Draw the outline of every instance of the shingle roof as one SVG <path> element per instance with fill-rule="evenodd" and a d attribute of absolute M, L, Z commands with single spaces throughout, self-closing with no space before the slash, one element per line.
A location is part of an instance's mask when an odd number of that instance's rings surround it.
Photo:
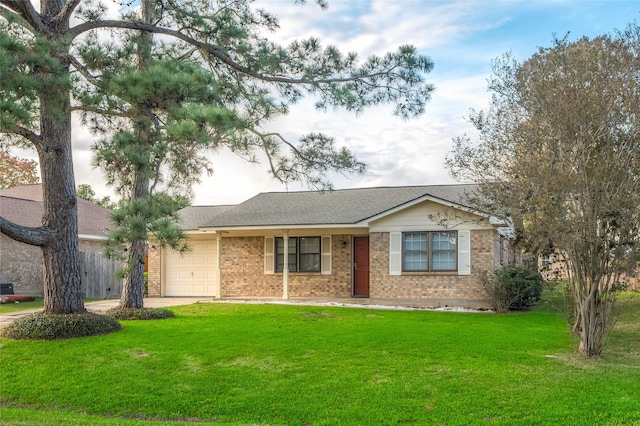
<path fill-rule="evenodd" d="M 42 184 L 28 184 L 26 185 L 22 185 L 9 188 L 0 191 L 0 195 L 19 199 L 43 202 Z"/>
<path fill-rule="evenodd" d="M 0 215 L 13 222 L 19 225 L 33 227 L 37 227 L 42 225 L 43 206 L 42 203 L 42 189 L 40 184 L 15 187 L 0 191 Z M 104 207 L 79 198 L 78 199 L 78 233 L 82 235 L 101 236 L 99 237 L 107 236 L 111 227 L 110 214 L 111 210 Z"/>
<path fill-rule="evenodd" d="M 213 220 L 214 217 L 235 207 L 235 205 L 224 205 L 220 206 L 190 206 L 180 210 L 179 215 L 179 224 L 183 230 L 193 230 L 197 229 L 204 224 L 208 223 Z"/>
<path fill-rule="evenodd" d="M 295 225 L 343 225 L 356 224 L 421 198 L 428 197 L 450 204 L 469 206 L 466 195 L 475 191 L 477 185 L 461 184 L 451 185 L 385 187 L 339 190 L 321 192 L 315 191 L 262 193 L 242 203 L 212 215 L 209 220 L 198 222 L 200 227 L 211 227 L 215 228 Z"/>

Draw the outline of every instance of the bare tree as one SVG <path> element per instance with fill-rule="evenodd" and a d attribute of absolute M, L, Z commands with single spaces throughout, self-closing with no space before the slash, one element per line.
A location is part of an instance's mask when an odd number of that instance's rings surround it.
<path fill-rule="evenodd" d="M 638 25 L 633 24 L 624 32 L 571 42 L 566 39 L 555 40 L 552 47 L 543 49 L 522 64 L 508 54 L 495 61 L 489 87 L 492 94 L 491 106 L 485 111 L 472 111 L 470 120 L 479 132 L 479 141 L 474 143 L 467 137 L 459 137 L 448 163 L 455 177 L 474 180 L 482 184 L 482 199 L 477 201 L 511 216 L 515 224 L 517 244 L 533 254 L 554 251 L 562 253 L 575 308 L 575 320 L 571 325 L 578 342 L 576 350 L 585 357 L 600 357 L 608 333 L 610 315 L 618 292 L 622 287 L 621 276 L 637 270 L 640 259 L 640 41 Z"/>

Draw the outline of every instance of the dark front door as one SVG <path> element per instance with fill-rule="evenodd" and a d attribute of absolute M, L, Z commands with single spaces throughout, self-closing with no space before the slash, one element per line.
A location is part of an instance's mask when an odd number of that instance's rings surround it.
<path fill-rule="evenodd" d="M 356 297 L 369 297 L 369 236 L 365 237 L 354 237 L 354 245 L 353 266 L 354 288 L 353 295 Z"/>

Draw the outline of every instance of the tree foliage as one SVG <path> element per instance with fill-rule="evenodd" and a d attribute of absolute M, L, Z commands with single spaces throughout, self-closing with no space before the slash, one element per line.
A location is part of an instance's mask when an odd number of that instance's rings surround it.
<path fill-rule="evenodd" d="M 22 185 L 39 183 L 39 179 L 37 171 L 37 162 L 11 155 L 8 150 L 0 148 L 0 190 Z"/>
<path fill-rule="evenodd" d="M 494 62 L 494 76 L 490 79 L 491 103 L 487 111 L 472 111 L 471 122 L 478 131 L 479 141 L 474 143 L 467 137 L 456 138 L 455 150 L 448 161 L 455 177 L 482 182 L 482 198 L 477 201 L 511 216 L 515 225 L 517 242 L 531 253 L 558 252 L 565 261 L 576 311 L 572 329 L 579 341 L 578 352 L 587 357 L 600 356 L 608 332 L 609 317 L 624 276 L 636 273 L 640 259 L 640 33 L 637 24 L 632 24 L 624 32 L 571 42 L 566 39 L 555 40 L 551 48 L 542 48 L 526 62 L 519 63 L 508 54 Z"/>
<path fill-rule="evenodd" d="M 253 7 L 251 0 L 215 0 L 143 2 L 138 10 L 125 4 L 120 19 L 107 19 L 107 6 L 92 0 L 42 0 L 38 12 L 30 1 L 0 0 L 0 133 L 17 142 L 33 144 L 39 155 L 42 176 L 45 220 L 42 227 L 26 229 L 0 217 L 0 230 L 14 239 L 42 247 L 45 261 L 45 311 L 52 313 L 83 312 L 77 256 L 77 216 L 71 146 L 71 111 L 79 111 L 84 124 L 104 137 L 95 145 L 96 161 L 120 194 L 130 194 L 120 213 L 132 239 L 167 224 L 166 218 L 147 208 L 156 204 L 154 195 L 166 200 L 185 193 L 199 173 L 212 170 L 201 151 L 226 148 L 254 162 L 265 157 L 273 176 L 283 181 L 303 181 L 326 188 L 325 171 L 334 170 L 347 173 L 362 171 L 364 166 L 347 150 L 337 147 L 332 136 L 315 133 L 301 136 L 298 142 L 289 141 L 266 125 L 276 117 L 287 114 L 290 108 L 306 94 L 315 97 L 317 109 L 342 108 L 356 113 L 375 104 L 392 103 L 396 114 L 406 119 L 422 114 L 433 88 L 423 80 L 432 67 L 430 59 L 406 45 L 393 52 L 361 61 L 355 53 L 344 54 L 332 46 L 324 47 L 314 38 L 279 46 L 266 37 L 279 26 L 275 15 Z M 141 240 L 127 240 L 134 245 L 129 252 L 136 253 L 137 268 L 146 247 Z"/>
<path fill-rule="evenodd" d="M 110 209 L 113 209 L 117 207 L 117 203 L 113 202 L 109 196 L 105 196 L 101 198 L 97 197 L 95 192 L 92 187 L 88 184 L 79 184 L 76 189 L 76 193 L 77 197 L 83 199 Z"/>

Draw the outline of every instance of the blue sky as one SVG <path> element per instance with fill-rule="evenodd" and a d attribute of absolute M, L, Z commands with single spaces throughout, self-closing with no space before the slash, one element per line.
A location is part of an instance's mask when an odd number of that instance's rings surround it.
<path fill-rule="evenodd" d="M 358 116 L 342 111 L 317 112 L 311 107 L 313 100 L 307 99 L 292 109 L 291 114 L 270 124 L 269 130 L 279 131 L 294 141 L 304 133 L 322 131 L 335 137 L 339 144 L 348 146 L 369 168 L 364 175 L 349 178 L 330 176 L 336 188 L 454 183 L 442 163 L 452 146 L 452 138 L 466 134 L 473 135 L 473 130 L 465 120 L 470 108 L 481 109 L 487 105 L 486 81 L 490 74 L 491 60 L 511 50 L 519 60 L 526 60 L 540 47 L 550 47 L 554 33 L 561 38 L 569 31 L 572 41 L 584 35 L 591 37 L 625 28 L 628 23 L 640 17 L 640 1 L 620 1 L 558 0 L 501 1 L 353 0 L 329 0 L 329 9 L 323 12 L 310 0 L 304 6 L 293 6 L 293 0 L 257 0 L 256 4 L 276 14 L 280 19 L 280 30 L 271 36 L 276 41 L 287 43 L 297 38 L 316 37 L 345 51 L 359 52 L 363 58 L 372 54 L 382 54 L 404 44 L 412 44 L 435 62 L 434 71 L 425 77 L 437 88 L 424 116 L 405 122 L 391 115 L 392 106 L 375 107 Z M 265 164 L 251 165 L 223 150 L 212 157 L 215 173 L 195 187 L 194 205 L 238 203 L 260 192 L 306 189 L 295 184 L 287 188 L 269 178 Z M 109 194 L 99 172 L 90 167 L 90 135 L 76 125 L 74 140 L 77 184 L 89 183 L 100 196 Z"/>

